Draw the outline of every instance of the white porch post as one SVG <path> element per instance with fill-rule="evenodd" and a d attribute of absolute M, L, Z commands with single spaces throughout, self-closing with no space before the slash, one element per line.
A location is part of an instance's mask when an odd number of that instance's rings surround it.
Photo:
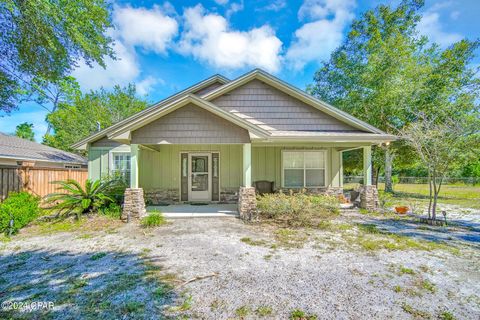
<path fill-rule="evenodd" d="M 139 186 L 139 169 L 138 165 L 139 145 L 137 144 L 131 144 L 131 153 L 130 151 L 131 156 L 131 160 L 130 166 L 131 164 L 130 177 L 130 188 L 138 188 Z"/>
<path fill-rule="evenodd" d="M 364 185 L 368 186 L 372 185 L 372 163 L 371 146 L 367 146 L 363 147 L 363 173 Z"/>
<path fill-rule="evenodd" d="M 251 143 L 245 143 L 247 144 L 243 144 L 243 186 L 246 187 L 251 187 L 252 185 L 252 180 L 251 173 L 252 175 L 251 168 Z"/>

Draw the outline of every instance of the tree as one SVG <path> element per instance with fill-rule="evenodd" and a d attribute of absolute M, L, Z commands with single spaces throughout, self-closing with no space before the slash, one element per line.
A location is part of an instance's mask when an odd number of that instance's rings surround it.
<path fill-rule="evenodd" d="M 474 146 L 478 146 L 480 142 L 480 136 L 478 116 L 466 116 L 463 121 L 457 121 L 449 119 L 442 119 L 440 122 L 437 117 L 430 118 L 422 114 L 416 121 L 408 125 L 400 131 L 400 135 L 415 149 L 424 165 L 428 169 L 429 189 L 429 203 L 428 212 L 429 218 L 435 220 L 438 197 L 441 189 L 444 178 L 454 164 L 467 163 L 468 159 L 475 156 Z"/>
<path fill-rule="evenodd" d="M 479 86 L 473 70 L 469 66 L 479 42 L 463 40 L 444 50 L 440 49 L 437 45 L 429 43 L 427 37 L 419 36 L 416 26 L 421 17 L 418 10 L 424 5 L 422 0 L 403 0 L 395 10 L 386 5 L 381 5 L 373 10 L 366 11 L 360 19 L 353 22 L 349 33 L 343 44 L 333 52 L 330 58 L 314 76 L 314 84 L 309 87 L 309 91 L 320 98 L 389 133 L 394 134 L 416 119 L 419 113 L 436 114 L 438 118 L 453 118 L 458 119 L 476 109 L 475 101 L 478 97 Z M 392 176 L 392 166 L 396 155 L 406 154 L 403 149 L 405 144 L 396 142 L 390 145 L 375 149 L 374 159 L 378 159 L 379 154 L 384 153 L 385 190 L 393 193 Z M 381 165 L 375 160 L 374 164 L 377 168 Z"/>
<path fill-rule="evenodd" d="M 32 141 L 36 140 L 34 138 L 33 125 L 34 124 L 25 122 L 16 126 L 15 136 Z"/>
<path fill-rule="evenodd" d="M 23 1 L 19 0 L 1 0 L 0 6 L 0 111 L 9 112 L 14 109 L 24 98 L 25 91 L 29 88 L 33 79 L 38 78 L 48 82 L 58 81 L 71 72 L 80 58 L 90 65 L 95 62 L 104 67 L 104 58 L 108 56 L 113 57 L 113 52 L 111 48 L 112 39 L 106 35 L 107 29 L 111 27 L 109 8 L 108 2 L 104 0 L 94 0 L 72 1 L 54 0 L 50 1 L 38 0 Z"/>
<path fill-rule="evenodd" d="M 88 136 L 101 129 L 105 128 L 124 119 L 129 116 L 142 110 L 147 107 L 147 102 L 137 97 L 135 85 L 130 84 L 125 87 L 115 86 L 111 93 L 103 89 L 85 94 L 78 94 L 73 100 L 71 104 L 61 103 L 56 111 L 47 116 L 47 120 L 54 130 L 53 134 L 49 134 L 44 137 L 44 143 L 53 147 L 69 151 L 76 152 L 71 147 L 71 145 L 83 138 Z"/>

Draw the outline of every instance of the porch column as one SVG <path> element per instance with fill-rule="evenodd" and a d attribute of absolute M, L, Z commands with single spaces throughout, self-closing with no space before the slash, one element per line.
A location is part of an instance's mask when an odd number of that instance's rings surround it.
<path fill-rule="evenodd" d="M 139 179 L 138 178 L 139 174 L 138 161 L 139 149 L 139 145 L 137 144 L 131 144 L 131 156 L 130 163 L 131 167 L 130 170 L 130 188 L 138 188 L 139 182 L 138 184 Z"/>
<path fill-rule="evenodd" d="M 378 209 L 379 200 L 378 199 L 378 192 L 375 185 L 372 185 L 372 165 L 371 146 L 364 146 L 363 149 L 363 173 L 364 185 L 360 189 L 360 207 L 366 209 L 370 211 L 374 211 Z"/>
<path fill-rule="evenodd" d="M 241 186 L 239 190 L 238 203 L 238 211 L 241 219 L 248 220 L 252 220 L 256 218 L 256 198 L 255 189 L 252 185 L 251 157 L 251 143 L 243 144 L 243 186 Z"/>
<path fill-rule="evenodd" d="M 243 186 L 246 187 L 250 187 L 252 186 L 251 167 L 251 143 L 246 143 L 248 144 L 243 144 Z"/>
<path fill-rule="evenodd" d="M 371 146 L 367 146 L 363 147 L 363 173 L 364 185 L 368 186 L 372 185 L 372 163 Z"/>
<path fill-rule="evenodd" d="M 141 218 L 146 214 L 143 190 L 142 188 L 139 188 L 139 166 L 138 162 L 139 152 L 139 144 L 130 144 L 130 187 L 125 190 L 124 197 L 124 202 L 122 214 L 122 218 L 128 222 L 132 219 L 137 219 Z"/>

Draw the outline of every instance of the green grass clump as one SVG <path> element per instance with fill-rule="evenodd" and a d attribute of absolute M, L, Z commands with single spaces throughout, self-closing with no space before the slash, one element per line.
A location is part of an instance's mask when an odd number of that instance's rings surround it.
<path fill-rule="evenodd" d="M 267 244 L 268 243 L 264 240 L 256 240 L 252 239 L 249 237 L 244 237 L 240 239 L 240 241 L 252 246 L 263 246 Z"/>
<path fill-rule="evenodd" d="M 247 316 L 251 311 L 251 309 L 247 306 L 241 306 L 235 310 L 235 313 L 237 316 L 242 318 Z"/>
<path fill-rule="evenodd" d="M 410 314 L 415 318 L 426 319 L 430 319 L 431 317 L 431 316 L 428 312 L 419 310 L 414 308 L 406 303 L 403 303 L 402 306 L 403 311 Z"/>
<path fill-rule="evenodd" d="M 92 261 L 98 260 L 106 256 L 108 254 L 104 252 L 99 252 L 94 254 L 90 257 L 90 260 L 94 260 Z"/>
<path fill-rule="evenodd" d="M 164 217 L 161 212 L 151 212 L 145 217 L 141 219 L 141 226 L 144 227 L 153 227 L 160 226 L 166 224 L 166 221 Z"/>
<path fill-rule="evenodd" d="M 271 315 L 272 313 L 273 312 L 271 307 L 267 306 L 259 306 L 255 311 L 256 314 L 261 317 L 265 317 Z"/>
<path fill-rule="evenodd" d="M 318 319 L 316 315 L 310 315 L 299 309 L 294 309 L 290 314 L 289 320 L 314 320 Z"/>

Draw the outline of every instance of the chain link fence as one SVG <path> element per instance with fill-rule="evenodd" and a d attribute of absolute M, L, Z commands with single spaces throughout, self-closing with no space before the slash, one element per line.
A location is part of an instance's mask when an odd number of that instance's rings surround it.
<path fill-rule="evenodd" d="M 449 178 L 444 178 L 443 184 L 459 184 L 472 185 L 476 185 L 480 184 L 480 177 L 473 177 L 453 178 L 447 177 Z M 428 177 L 401 177 L 393 176 L 394 183 L 399 184 L 428 184 Z M 363 176 L 344 176 L 344 183 L 363 183 Z M 379 183 L 384 183 L 385 180 L 383 176 L 379 178 Z"/>

